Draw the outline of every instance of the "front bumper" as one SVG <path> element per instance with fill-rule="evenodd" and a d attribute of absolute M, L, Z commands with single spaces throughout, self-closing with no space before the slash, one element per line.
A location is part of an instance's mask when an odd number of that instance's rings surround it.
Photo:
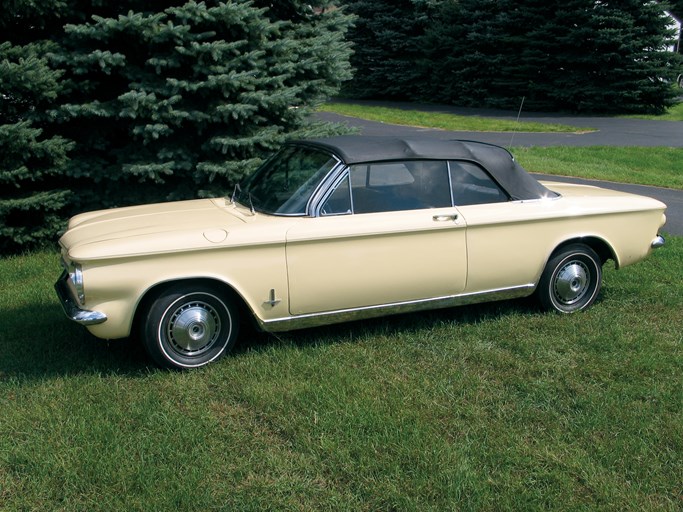
<path fill-rule="evenodd" d="M 657 236 L 651 243 L 651 247 L 654 249 L 662 247 L 665 245 L 665 240 L 661 235 L 657 235 Z"/>
<path fill-rule="evenodd" d="M 67 317 L 75 322 L 85 326 L 101 324 L 107 320 L 107 315 L 101 312 L 86 310 L 79 307 L 77 302 L 73 296 L 68 284 L 68 274 L 65 270 L 54 286 L 61 304 Z"/>

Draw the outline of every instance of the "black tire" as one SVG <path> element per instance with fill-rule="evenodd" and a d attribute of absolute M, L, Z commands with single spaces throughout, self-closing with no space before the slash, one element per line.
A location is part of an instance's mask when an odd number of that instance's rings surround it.
<path fill-rule="evenodd" d="M 156 364 L 164 368 L 183 369 L 200 367 L 218 359 L 230 351 L 236 341 L 239 325 L 238 309 L 232 300 L 214 286 L 193 286 L 190 282 L 173 286 L 160 294 L 150 304 L 141 326 L 142 340 L 147 351 Z"/>
<path fill-rule="evenodd" d="M 571 244 L 559 250 L 551 256 L 541 276 L 536 292 L 539 302 L 544 309 L 556 311 L 562 313 L 571 313 L 588 308 L 597 299 L 602 283 L 602 262 L 596 252 L 588 246 L 581 244 Z"/>

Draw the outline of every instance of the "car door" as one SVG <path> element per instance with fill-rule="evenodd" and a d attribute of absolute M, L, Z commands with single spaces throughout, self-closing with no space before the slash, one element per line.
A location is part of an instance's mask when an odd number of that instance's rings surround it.
<path fill-rule="evenodd" d="M 553 217 L 554 201 L 513 201 L 482 167 L 472 162 L 449 161 L 453 200 L 467 223 L 468 261 L 468 279 L 465 293 L 472 294 L 491 291 L 533 289 L 551 251 L 561 240 L 561 223 Z"/>
<path fill-rule="evenodd" d="M 289 284 L 290 313 L 294 316 L 409 302 L 456 295 L 464 290 L 467 278 L 466 235 L 465 223 L 457 209 L 453 207 L 446 162 L 416 161 L 353 165 L 338 183 L 333 193 L 325 198 L 316 216 L 296 224 L 288 231 L 286 248 Z"/>

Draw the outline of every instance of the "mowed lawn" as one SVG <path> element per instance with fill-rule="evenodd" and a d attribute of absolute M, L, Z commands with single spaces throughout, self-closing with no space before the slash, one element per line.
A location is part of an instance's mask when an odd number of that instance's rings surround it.
<path fill-rule="evenodd" d="M 513 121 L 477 116 L 461 115 L 439 112 L 434 112 L 349 103 L 325 103 L 317 109 L 322 112 L 330 112 L 345 116 L 358 118 L 391 124 L 459 131 L 534 132 L 575 133 L 596 131 L 590 127 L 577 127 L 559 124 L 522 121 Z"/>
<path fill-rule="evenodd" d="M 634 147 L 568 147 L 561 146 L 557 147 L 512 147 L 512 152 L 523 167 L 530 172 L 534 172 L 576 177 L 655 186 L 683 190 L 683 148 L 654 147 L 650 148 Z"/>
<path fill-rule="evenodd" d="M 295 332 L 276 337 L 246 332 L 236 353 L 204 369 L 180 374 L 152 368 L 135 340 L 100 342 L 64 318 L 51 287 L 60 272 L 55 252 L 0 259 L 0 510 L 110 511 L 115 510 L 523 510 L 682 510 L 683 494 L 683 238 L 669 237 L 666 245 L 646 261 L 616 272 L 608 263 L 601 297 L 591 310 L 571 316 L 541 313 L 527 300 L 459 308 Z"/>

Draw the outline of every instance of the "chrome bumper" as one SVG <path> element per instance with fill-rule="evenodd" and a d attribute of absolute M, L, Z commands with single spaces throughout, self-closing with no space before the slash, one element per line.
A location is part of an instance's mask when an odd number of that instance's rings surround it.
<path fill-rule="evenodd" d="M 68 276 L 67 272 L 64 272 L 55 284 L 54 287 L 61 304 L 67 317 L 75 322 L 85 326 L 103 323 L 107 320 L 107 316 L 101 312 L 81 309 L 73 297 L 67 284 Z"/>
<path fill-rule="evenodd" d="M 657 236 L 651 243 L 651 247 L 655 249 L 661 247 L 665 245 L 665 240 L 661 235 L 657 235 Z"/>

